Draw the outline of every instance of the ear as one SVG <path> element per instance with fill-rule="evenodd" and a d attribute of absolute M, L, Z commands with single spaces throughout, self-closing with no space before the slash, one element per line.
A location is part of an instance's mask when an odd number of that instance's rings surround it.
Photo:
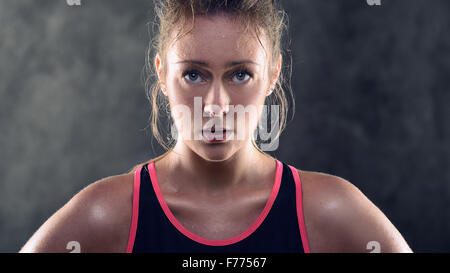
<path fill-rule="evenodd" d="M 282 63 L 282 55 L 280 54 L 277 60 L 275 67 L 271 68 L 271 80 L 267 95 L 268 96 L 272 93 L 275 88 L 276 82 L 277 82 L 281 71 Z"/>
<path fill-rule="evenodd" d="M 165 84 L 163 80 L 163 73 L 161 57 L 159 53 L 160 52 L 158 52 L 155 57 L 154 62 L 154 66 L 155 66 L 159 82 L 160 82 L 161 90 L 164 95 L 167 96 L 166 92 L 166 88 Z"/>

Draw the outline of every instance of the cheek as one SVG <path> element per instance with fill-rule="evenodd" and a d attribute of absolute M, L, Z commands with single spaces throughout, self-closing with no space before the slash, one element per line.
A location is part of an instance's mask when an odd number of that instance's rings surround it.
<path fill-rule="evenodd" d="M 193 119 L 192 121 L 193 111 L 189 107 L 185 106 L 175 109 L 171 109 L 172 113 L 172 115 L 176 129 L 183 139 L 184 139 L 188 140 L 193 138 Z"/>
<path fill-rule="evenodd" d="M 168 90 L 170 99 L 175 103 L 173 104 L 183 103 L 186 99 L 186 95 L 190 94 L 189 93 L 184 84 L 183 86 L 183 79 L 181 75 L 181 72 L 176 69 L 172 68 L 169 68 L 168 71 L 166 79 L 167 88 Z"/>
<path fill-rule="evenodd" d="M 265 93 L 263 89 L 262 84 L 256 84 L 252 86 L 244 89 L 240 92 L 238 91 L 233 93 L 231 97 L 231 103 L 235 105 L 236 106 L 240 106 L 240 105 L 244 107 L 251 105 L 257 107 L 259 107 L 260 104 L 264 104 L 265 97 Z"/>
<path fill-rule="evenodd" d="M 179 131 L 180 130 L 184 131 L 186 130 L 190 130 L 189 127 L 192 122 L 192 120 L 194 116 L 194 107 L 187 102 L 185 101 L 176 101 L 178 102 L 174 102 L 173 106 L 171 108 L 171 114 L 174 121 Z"/>
<path fill-rule="evenodd" d="M 172 116 L 176 119 L 184 118 L 186 115 L 186 111 L 191 111 L 193 114 L 194 102 L 194 98 L 191 92 L 183 87 L 178 81 L 173 80 L 167 83 L 168 89 L 168 97 L 170 101 L 171 107 Z"/>

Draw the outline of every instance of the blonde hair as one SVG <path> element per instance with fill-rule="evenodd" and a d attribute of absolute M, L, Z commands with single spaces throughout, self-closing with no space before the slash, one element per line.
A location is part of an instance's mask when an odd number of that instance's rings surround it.
<path fill-rule="evenodd" d="M 165 56 L 171 40 L 171 34 L 176 27 L 180 25 L 184 29 L 188 18 L 192 18 L 192 28 L 185 32 L 179 31 L 174 41 L 191 32 L 194 26 L 196 16 L 221 15 L 229 16 L 237 19 L 241 22 L 245 22 L 245 32 L 250 28 L 254 30 L 261 45 L 260 30 L 264 30 L 270 43 L 271 56 L 269 60 L 269 68 L 277 63 L 278 57 L 285 54 L 289 56 L 290 63 L 286 67 L 289 74 L 285 77 L 282 70 L 271 95 L 265 98 L 269 105 L 279 105 L 279 129 L 275 137 L 276 140 L 285 128 L 289 109 L 289 103 L 285 91 L 285 87 L 292 98 L 292 117 L 295 112 L 295 101 L 290 84 L 292 59 L 287 48 L 285 53 L 282 47 L 282 39 L 284 31 L 287 30 L 287 15 L 279 6 L 278 1 L 270 0 L 155 0 L 155 22 L 151 25 L 154 34 L 146 50 L 144 73 L 146 77 L 145 82 L 146 97 L 151 103 L 151 114 L 148 121 L 151 127 L 153 135 L 157 141 L 166 151 L 161 157 L 170 152 L 176 142 L 172 137 L 169 126 L 173 123 L 170 113 L 170 106 L 166 96 L 161 91 L 161 84 L 157 76 L 153 61 L 158 52 L 161 57 L 161 64 L 164 75 L 166 71 Z M 170 122 L 165 123 L 167 127 L 161 127 L 159 123 L 161 119 L 161 107 Z M 251 141 L 254 147 L 262 153 L 266 153 L 259 148 L 252 133 Z M 131 171 L 133 171 L 138 167 L 157 159 L 153 159 L 147 162 L 135 166 Z"/>

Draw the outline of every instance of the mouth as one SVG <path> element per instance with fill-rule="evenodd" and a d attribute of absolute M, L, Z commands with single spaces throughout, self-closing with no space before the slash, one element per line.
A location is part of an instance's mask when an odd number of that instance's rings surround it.
<path fill-rule="evenodd" d="M 216 143 L 225 142 L 229 140 L 232 135 L 233 131 L 225 128 L 221 128 L 215 129 L 213 126 L 211 129 L 205 130 L 205 129 L 201 131 L 202 133 L 203 139 L 207 142 L 212 143 Z"/>

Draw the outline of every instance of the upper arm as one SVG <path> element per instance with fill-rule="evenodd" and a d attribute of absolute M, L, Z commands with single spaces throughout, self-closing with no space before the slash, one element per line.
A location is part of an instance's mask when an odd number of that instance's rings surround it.
<path fill-rule="evenodd" d="M 123 187 L 123 177 L 116 176 L 112 176 L 93 183 L 78 193 L 67 203 L 55 213 L 39 228 L 22 248 L 19 252 L 71 252 L 68 243 L 72 241 L 78 242 L 82 252 L 121 252 L 125 250 L 126 240 L 126 231 L 129 227 L 129 220 L 131 207 L 126 197 L 126 193 L 127 189 Z"/>
<path fill-rule="evenodd" d="M 317 173 L 314 175 L 305 175 L 301 172 L 299 173 L 305 177 L 304 190 L 305 223 L 310 243 L 311 252 L 364 252 L 368 253 L 372 250 L 383 252 L 411 252 L 410 248 L 400 233 L 383 213 L 354 185 L 342 178 L 330 175 Z"/>

